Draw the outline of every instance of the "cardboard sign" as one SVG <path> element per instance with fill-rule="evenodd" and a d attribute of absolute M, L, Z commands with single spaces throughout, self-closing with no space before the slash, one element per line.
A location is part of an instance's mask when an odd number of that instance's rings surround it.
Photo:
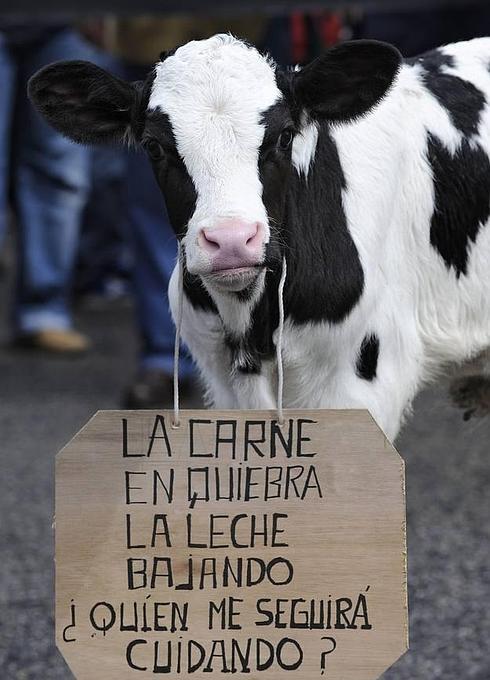
<path fill-rule="evenodd" d="M 58 455 L 56 470 L 56 630 L 58 647 L 78 680 L 121 680 L 162 675 L 199 680 L 231 674 L 252 678 L 281 679 L 375 680 L 407 650 L 407 615 L 404 464 L 367 411 L 287 411 L 285 425 L 279 427 L 275 411 L 183 411 L 179 430 L 171 428 L 172 412 L 145 411 L 98 412 Z"/>

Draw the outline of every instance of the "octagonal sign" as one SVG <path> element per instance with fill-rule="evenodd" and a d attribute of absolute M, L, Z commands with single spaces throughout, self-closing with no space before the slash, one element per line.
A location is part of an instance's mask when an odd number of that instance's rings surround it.
<path fill-rule="evenodd" d="M 272 680 L 283 678 L 343 680 L 375 680 L 407 650 L 407 612 L 404 469 L 402 460 L 366 411 L 288 411 L 281 427 L 273 411 L 184 411 L 179 429 L 173 429 L 171 411 L 114 411 L 97 413 L 58 455 L 56 469 L 56 630 L 58 646 L 76 678 L 91 680 L 133 679 L 164 675 L 200 680 L 227 674 Z"/>

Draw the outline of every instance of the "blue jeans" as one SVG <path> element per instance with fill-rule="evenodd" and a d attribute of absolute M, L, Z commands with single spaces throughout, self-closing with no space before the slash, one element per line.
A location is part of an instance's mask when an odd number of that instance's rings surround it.
<path fill-rule="evenodd" d="M 129 225 L 129 236 L 134 260 L 133 278 L 134 292 L 142 345 L 140 362 L 143 368 L 159 369 L 169 374 L 173 373 L 173 357 L 175 328 L 170 314 L 167 290 L 170 277 L 176 262 L 176 238 L 169 221 L 164 201 L 153 174 L 149 161 L 142 152 L 129 152 L 127 193 Z M 189 377 L 193 371 L 193 364 L 184 348 L 180 360 L 180 377 Z"/>
<path fill-rule="evenodd" d="M 122 147 L 114 145 L 100 145 L 92 149 L 91 160 L 91 189 L 82 220 L 75 288 L 79 293 L 104 292 L 109 281 L 130 279 L 132 258 L 127 240 L 128 228 L 126 189 L 127 179 L 127 155 Z M 125 78 L 124 65 L 117 57 L 97 50 L 96 63 L 101 67 L 119 77 Z"/>
<path fill-rule="evenodd" d="M 16 65 L 7 47 L 5 39 L 0 32 L 0 80 L 2 91 L 0 98 L 0 249 L 2 247 L 7 229 L 8 209 L 9 163 L 11 149 L 10 138 L 11 140 L 12 119 L 15 97 L 15 85 Z"/>
<path fill-rule="evenodd" d="M 72 270 L 77 247 L 81 215 L 88 195 L 90 151 L 67 140 L 50 128 L 29 103 L 26 94 L 27 79 L 41 67 L 53 61 L 65 59 L 91 59 L 92 48 L 71 29 L 47 33 L 45 39 L 13 45 L 8 45 L 8 32 L 0 35 L 0 81 L 3 85 L 0 100 L 0 213 L 5 213 L 8 170 L 7 163 L 8 153 L 9 127 L 12 131 L 13 149 L 12 154 L 15 210 L 18 224 L 18 281 L 13 313 L 15 332 L 31 332 L 45 328 L 65 329 L 71 327 L 69 300 Z M 18 92 L 15 113 L 12 120 L 14 83 Z"/>

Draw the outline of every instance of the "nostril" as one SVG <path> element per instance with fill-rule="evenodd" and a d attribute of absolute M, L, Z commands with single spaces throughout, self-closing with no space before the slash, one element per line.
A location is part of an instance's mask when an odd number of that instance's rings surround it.
<path fill-rule="evenodd" d="M 201 245 L 209 252 L 217 252 L 220 248 L 220 244 L 218 239 L 204 229 L 201 232 L 200 237 Z"/>
<path fill-rule="evenodd" d="M 246 240 L 246 245 L 248 246 L 254 246 L 259 237 L 259 227 L 258 223 L 256 223 L 251 230 Z"/>

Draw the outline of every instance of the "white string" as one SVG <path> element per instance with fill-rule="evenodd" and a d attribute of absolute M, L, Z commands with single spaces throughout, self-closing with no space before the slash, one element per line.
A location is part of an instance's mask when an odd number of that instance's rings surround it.
<path fill-rule="evenodd" d="M 278 379 L 277 388 L 277 407 L 278 421 L 280 425 L 284 424 L 283 405 L 284 378 L 282 350 L 284 322 L 284 290 L 287 272 L 286 259 L 284 255 L 282 265 L 282 271 L 278 289 L 278 297 L 279 319 L 276 348 L 277 368 Z"/>
<path fill-rule="evenodd" d="M 183 310 L 183 297 L 184 291 L 183 278 L 183 250 L 180 240 L 178 243 L 178 256 L 177 260 L 178 272 L 178 298 L 177 317 L 175 320 L 176 327 L 174 349 L 174 372 L 173 379 L 174 413 L 172 426 L 176 428 L 180 427 L 180 422 L 179 385 L 179 367 L 181 330 Z"/>

